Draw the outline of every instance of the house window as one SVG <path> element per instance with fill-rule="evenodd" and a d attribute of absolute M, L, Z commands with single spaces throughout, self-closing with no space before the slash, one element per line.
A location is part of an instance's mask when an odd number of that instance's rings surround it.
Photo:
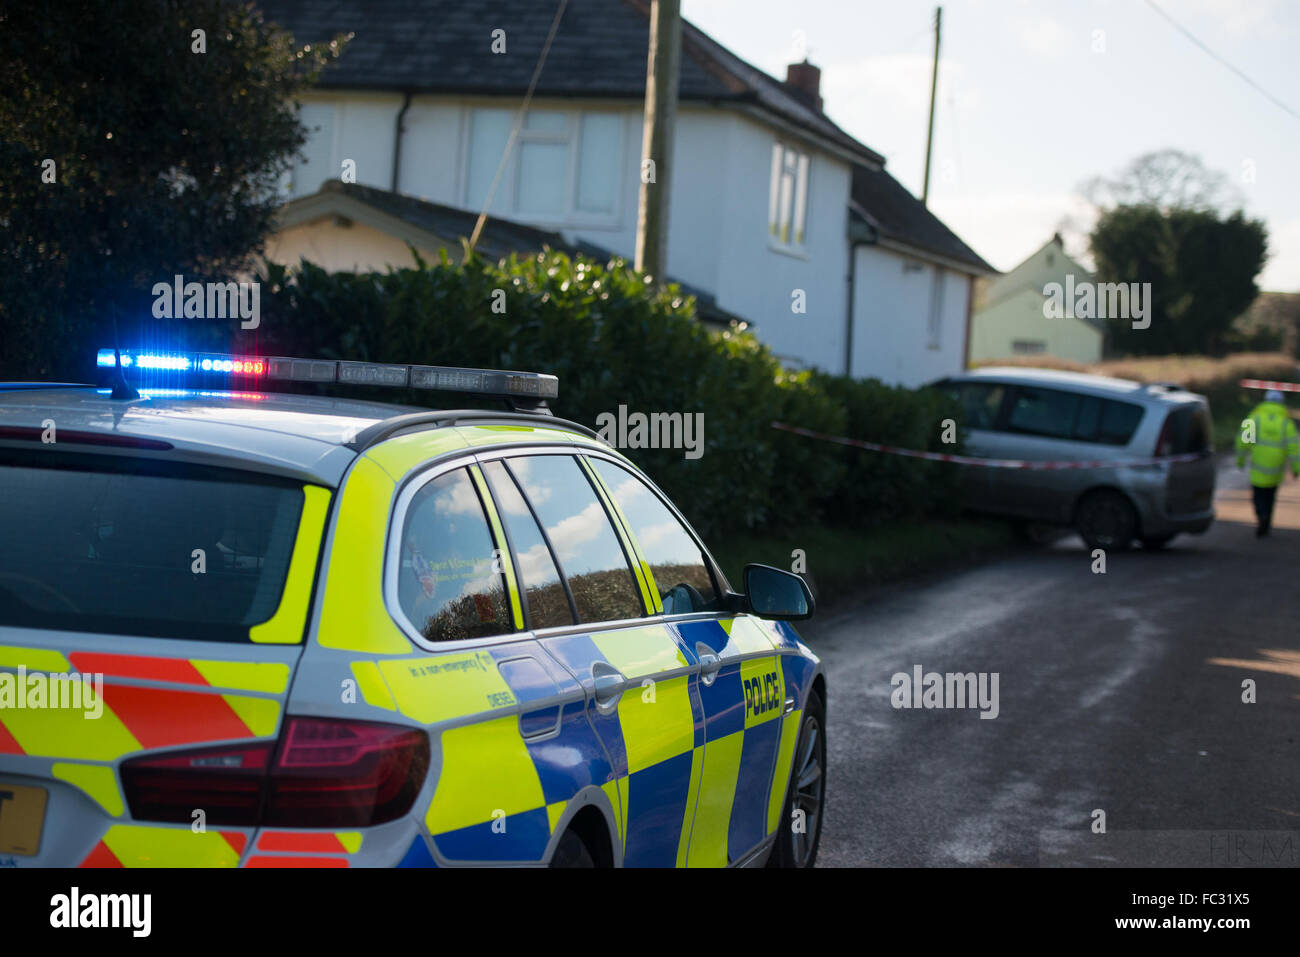
<path fill-rule="evenodd" d="M 769 198 L 769 234 L 773 243 L 781 247 L 802 248 L 804 244 L 807 207 L 807 189 L 810 160 L 808 155 L 778 142 L 773 146 Z"/>
<path fill-rule="evenodd" d="M 1012 343 L 1012 350 L 1014 355 L 1038 355 L 1046 353 L 1046 342 L 1041 340 L 1014 340 Z"/>
<path fill-rule="evenodd" d="M 534 220 L 562 223 L 616 224 L 618 211 L 623 129 L 622 115 L 616 113 L 569 110 L 530 110 L 521 126 L 497 186 L 492 211 Z M 483 108 L 471 110 L 468 121 L 465 202 L 470 210 L 482 210 L 508 143 L 516 114 L 509 109 Z"/>

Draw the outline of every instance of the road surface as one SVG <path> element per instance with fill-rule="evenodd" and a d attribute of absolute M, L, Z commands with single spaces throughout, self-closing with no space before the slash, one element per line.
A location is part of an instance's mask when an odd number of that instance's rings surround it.
<path fill-rule="evenodd" d="M 819 866 L 1300 865 L 1300 482 L 1283 485 L 1271 537 L 1256 540 L 1245 474 L 1229 467 L 1220 472 L 1216 524 L 1203 536 L 1181 536 L 1162 552 L 1111 553 L 1104 574 L 1094 574 L 1092 556 L 1075 536 L 931 582 L 898 587 L 808 623 L 802 632 L 826 664 L 829 685 L 828 798 Z M 980 709 L 894 708 L 892 675 L 924 672 L 998 674 L 998 717 L 979 718 Z M 1243 680 L 1254 680 L 1256 703 L 1243 703 Z"/>

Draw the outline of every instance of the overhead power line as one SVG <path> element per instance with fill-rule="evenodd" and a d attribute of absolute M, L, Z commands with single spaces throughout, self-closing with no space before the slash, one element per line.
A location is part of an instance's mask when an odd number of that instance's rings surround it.
<path fill-rule="evenodd" d="M 1300 119 L 1299 113 L 1209 47 L 1152 0 L 1146 0 L 1147 5 L 1204 52 L 1294 118 Z"/>
<path fill-rule="evenodd" d="M 560 0 L 559 4 L 532 75 L 524 97 L 514 121 L 512 129 L 484 203 L 469 241 L 470 249 L 475 248 L 485 225 L 487 217 L 503 172 L 527 112 L 536 87 L 569 0 Z"/>

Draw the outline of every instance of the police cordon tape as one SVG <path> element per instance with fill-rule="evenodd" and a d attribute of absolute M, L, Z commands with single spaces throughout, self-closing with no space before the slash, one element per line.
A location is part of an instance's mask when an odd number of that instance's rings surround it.
<path fill-rule="evenodd" d="M 1195 461 L 1205 457 L 1205 453 L 1186 453 L 1177 455 L 1156 457 L 1079 461 L 1039 461 L 985 458 L 901 448 L 817 432 L 773 420 L 770 427 L 806 437 L 887 454 L 966 465 L 994 468 L 1040 470 L 1092 469 L 1105 468 L 1144 466 Z"/>
<path fill-rule="evenodd" d="M 1240 381 L 1241 387 L 1251 389 L 1274 390 L 1286 392 L 1300 392 L 1300 384 L 1294 383 L 1280 382 L 1252 379 L 1244 379 Z"/>

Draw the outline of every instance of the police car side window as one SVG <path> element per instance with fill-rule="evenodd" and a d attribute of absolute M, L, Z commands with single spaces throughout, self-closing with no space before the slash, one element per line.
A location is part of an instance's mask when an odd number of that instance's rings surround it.
<path fill-rule="evenodd" d="M 488 480 L 517 561 L 516 573 L 520 580 L 531 628 L 536 629 L 572 625 L 575 621 L 568 594 L 563 584 L 551 550 L 513 478 L 501 461 L 490 461 L 483 466 L 483 471 Z"/>
<path fill-rule="evenodd" d="M 494 562 L 494 541 L 477 491 L 466 469 L 453 470 L 428 482 L 412 497 L 403 522 L 397 588 L 400 608 L 427 641 L 438 642 L 484 637 L 513 631 L 500 562 Z"/>
<path fill-rule="evenodd" d="M 644 482 L 628 471 L 606 460 L 591 457 L 590 462 L 610 490 L 649 565 L 666 614 L 677 614 L 716 610 L 720 607 L 717 590 L 702 551 L 675 515 Z"/>
<path fill-rule="evenodd" d="M 639 618 L 646 614 L 632 569 L 608 514 L 576 459 L 567 455 L 538 455 L 507 459 L 508 467 L 525 493 L 546 533 L 573 598 L 580 622 L 584 623 Z"/>

